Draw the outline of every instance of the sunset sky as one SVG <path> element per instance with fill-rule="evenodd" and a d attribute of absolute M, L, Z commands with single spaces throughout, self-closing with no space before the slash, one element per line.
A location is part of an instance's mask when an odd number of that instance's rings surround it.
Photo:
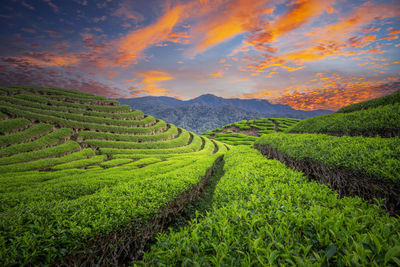
<path fill-rule="evenodd" d="M 0 85 L 29 84 L 81 90 L 113 98 L 126 98 L 150 95 L 164 95 L 186 99 L 209 93 L 224 97 L 253 98 L 263 98 L 275 103 L 287 104 L 297 109 L 312 110 L 321 108 L 335 110 L 342 106 L 391 93 L 397 90 L 400 76 L 400 1 L 312 0 L 232 0 L 163 1 L 159 0 L 105 0 L 101 1 L 79 0 L 58 1 L 54 0 L 9 0 L 1 2 L 0 17 L 1 29 L 0 48 Z"/>

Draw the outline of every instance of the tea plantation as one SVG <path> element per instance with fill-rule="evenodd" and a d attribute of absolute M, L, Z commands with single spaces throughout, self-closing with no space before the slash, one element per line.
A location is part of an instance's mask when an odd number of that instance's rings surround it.
<path fill-rule="evenodd" d="M 245 120 L 238 122 L 226 125 L 220 128 L 215 129 L 202 134 L 203 136 L 220 141 L 227 144 L 234 145 L 253 145 L 260 135 L 276 132 L 285 132 L 292 126 L 296 124 L 300 121 L 299 119 L 287 118 L 264 118 L 266 119 L 254 120 Z"/>
<path fill-rule="evenodd" d="M 73 90 L 22 86 L 0 88 L 0 266 L 34 265 L 97 266 L 133 265 L 154 266 L 265 266 L 283 265 L 310 266 L 400 266 L 400 230 L 399 205 L 400 141 L 395 128 L 386 123 L 365 130 L 360 122 L 354 131 L 345 124 L 338 125 L 340 116 L 360 116 L 358 112 L 372 112 L 368 117 L 387 112 L 386 117 L 396 118 L 395 104 L 387 100 L 366 105 L 365 109 L 356 108 L 302 121 L 278 118 L 238 122 L 200 136 L 106 98 Z M 334 124 L 336 128 L 325 128 L 330 123 Z"/>

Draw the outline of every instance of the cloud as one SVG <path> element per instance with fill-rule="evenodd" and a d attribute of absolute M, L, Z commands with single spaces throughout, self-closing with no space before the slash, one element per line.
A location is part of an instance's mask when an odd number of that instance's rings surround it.
<path fill-rule="evenodd" d="M 53 87 L 69 89 L 73 89 L 114 98 L 118 98 L 122 95 L 122 91 L 117 88 L 81 75 L 72 73 L 65 70 L 32 65 L 24 61 L 16 61 L 15 59 L 5 58 L 0 58 L 0 69 L 5 70 L 0 72 L 0 82 L 3 86 L 20 85 L 35 85 L 47 87 Z"/>
<path fill-rule="evenodd" d="M 144 16 L 136 11 L 132 8 L 132 2 L 130 1 L 123 1 L 121 2 L 120 2 L 118 7 L 112 14 L 112 16 L 121 17 L 127 19 L 132 20 L 135 24 L 144 20 Z"/>
<path fill-rule="evenodd" d="M 220 71 L 210 74 L 216 78 L 222 78 L 222 72 Z"/>
<path fill-rule="evenodd" d="M 11 57 L 6 57 L 2 60 L 6 60 L 12 63 L 22 63 L 27 64 L 32 66 L 55 67 L 65 67 L 78 64 L 81 59 L 75 54 L 67 53 L 63 54 L 40 52 L 28 52 L 22 55 Z"/>
<path fill-rule="evenodd" d="M 45 32 L 47 32 L 51 37 L 56 38 L 60 38 L 61 36 L 61 34 L 53 30 L 45 30 Z"/>
<path fill-rule="evenodd" d="M 367 87 L 357 87 L 351 88 L 339 87 L 335 87 L 324 89 L 316 89 L 303 92 L 295 91 L 270 100 L 272 103 L 276 103 L 288 105 L 295 109 L 304 110 L 326 109 L 337 110 L 342 107 L 359 102 L 368 100 L 379 97 L 384 96 L 399 90 L 400 83 L 387 83 L 385 84 Z"/>
<path fill-rule="evenodd" d="M 30 33 L 36 33 L 36 30 L 35 30 L 31 28 L 21 28 L 22 31 Z"/>
<path fill-rule="evenodd" d="M 247 44 L 254 46 L 256 49 L 269 52 L 276 52 L 276 49 L 271 48 L 270 44 L 276 41 L 281 36 L 300 27 L 309 22 L 312 18 L 322 14 L 324 11 L 331 12 L 331 6 L 334 2 L 330 0 L 321 1 L 317 0 L 298 0 L 293 2 L 287 12 L 276 20 L 272 22 L 265 23 L 261 29 L 253 33 L 249 38 Z"/>
<path fill-rule="evenodd" d="M 120 40 L 118 47 L 118 51 L 117 60 L 118 64 L 129 65 L 129 64 L 137 62 L 137 58 L 141 56 L 143 51 L 149 47 L 168 39 L 174 27 L 177 23 L 181 22 L 186 15 L 187 5 L 178 5 L 168 9 L 156 22 L 145 27 L 134 31 L 128 34 Z"/>
<path fill-rule="evenodd" d="M 93 22 L 97 23 L 101 21 L 105 21 L 107 18 L 107 16 L 100 16 L 102 17 L 97 17 L 93 18 Z"/>
<path fill-rule="evenodd" d="M 53 2 L 52 4 L 51 0 L 44 0 L 44 2 L 46 2 L 49 6 L 53 8 L 54 12 L 56 13 L 60 12 L 59 11 L 58 5 L 57 7 Z"/>
<path fill-rule="evenodd" d="M 132 87 L 130 88 L 131 92 L 131 95 L 136 96 L 139 94 L 144 93 L 150 95 L 169 95 L 171 94 L 170 89 L 163 88 L 161 84 L 162 82 L 167 81 L 174 79 L 175 78 L 165 72 L 153 70 L 148 71 L 135 73 L 137 74 L 136 75 L 142 78 L 140 82 L 141 88 L 139 89 L 136 87 Z"/>
<path fill-rule="evenodd" d="M 35 10 L 35 8 L 31 5 L 27 3 L 23 0 L 21 3 L 23 6 L 31 10 Z"/>
<path fill-rule="evenodd" d="M 258 15 L 263 13 L 263 7 L 268 1 L 258 0 L 254 1 L 250 4 L 245 0 L 237 0 L 226 5 L 225 9 L 209 16 L 205 20 L 193 27 L 192 34 L 196 36 L 200 36 L 199 41 L 193 50 L 197 53 L 200 53 L 215 45 L 227 40 L 241 33 L 255 28 L 259 23 Z"/>

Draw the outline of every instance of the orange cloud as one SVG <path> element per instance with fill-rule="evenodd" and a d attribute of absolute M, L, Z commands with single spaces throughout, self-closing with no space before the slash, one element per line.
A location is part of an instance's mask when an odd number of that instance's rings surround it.
<path fill-rule="evenodd" d="M 398 29 L 394 30 L 393 30 L 388 33 L 388 35 L 392 35 L 399 34 L 400 32 L 400 30 L 396 30 Z"/>
<path fill-rule="evenodd" d="M 260 99 L 265 98 L 271 94 L 269 90 L 267 89 L 265 89 L 258 92 L 254 93 L 246 93 L 241 95 L 240 98 L 249 99 L 260 98 L 262 98 Z"/>
<path fill-rule="evenodd" d="M 107 77 L 108 79 L 112 79 L 119 75 L 121 73 L 117 71 L 107 71 Z"/>
<path fill-rule="evenodd" d="M 161 87 L 160 83 L 166 81 L 174 79 L 175 78 L 165 72 L 160 71 L 150 70 L 151 71 L 136 73 L 136 74 L 143 79 L 139 82 L 142 86 L 142 88 L 138 90 L 136 86 L 131 94 L 136 95 L 141 93 L 145 93 L 151 95 L 170 95 L 170 90 L 165 88 Z"/>
<path fill-rule="evenodd" d="M 156 22 L 144 28 L 133 31 L 121 39 L 118 49 L 118 64 L 124 64 L 135 63 L 137 59 L 145 49 L 156 44 L 168 39 L 172 33 L 173 28 L 187 16 L 187 12 L 190 7 L 191 6 L 182 4 L 168 9 Z"/>
<path fill-rule="evenodd" d="M 77 55 L 69 53 L 63 54 L 50 53 L 38 52 L 30 52 L 23 56 L 16 56 L 15 59 L 25 62 L 29 64 L 37 66 L 52 67 L 65 67 L 78 64 L 81 60 L 80 59 Z"/>
<path fill-rule="evenodd" d="M 387 84 L 364 87 L 349 88 L 337 87 L 333 87 L 322 89 L 308 90 L 303 92 L 297 91 L 292 92 L 270 100 L 272 103 L 276 103 L 288 105 L 295 109 L 302 110 L 328 109 L 332 110 L 336 110 L 342 107 L 359 102 L 368 100 L 390 94 L 398 90 L 398 85 L 385 83 Z"/>
<path fill-rule="evenodd" d="M 310 21 L 314 17 L 320 15 L 325 11 L 332 13 L 331 5 L 335 2 L 332 0 L 321 1 L 317 0 L 298 0 L 293 2 L 293 4 L 286 14 L 279 18 L 275 21 L 271 23 L 264 25 L 264 30 L 255 32 L 250 38 L 248 44 L 253 45 L 257 49 L 270 52 L 275 52 L 273 48 L 271 48 L 269 44 L 275 41 L 278 37 L 298 28 Z"/>
<path fill-rule="evenodd" d="M 223 10 L 211 14 L 192 28 L 192 34 L 197 37 L 198 41 L 193 50 L 194 53 L 201 53 L 209 48 L 229 39 L 246 31 L 255 29 L 259 23 L 259 15 L 265 14 L 265 9 L 262 7 L 269 1 L 265 0 L 253 0 L 250 4 L 248 0 L 235 0 L 225 5 Z"/>
<path fill-rule="evenodd" d="M 221 78 L 222 76 L 222 72 L 219 71 L 211 74 L 211 75 L 215 77 Z"/>

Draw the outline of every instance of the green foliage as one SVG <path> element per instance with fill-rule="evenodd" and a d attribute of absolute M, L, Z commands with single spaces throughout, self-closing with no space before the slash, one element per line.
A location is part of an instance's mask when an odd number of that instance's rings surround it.
<path fill-rule="evenodd" d="M 15 155 L 23 159 L 25 158 L 32 161 L 26 162 L 21 162 L 13 164 L 4 165 L 0 166 L 0 172 L 4 173 L 11 172 L 20 172 L 24 171 L 42 169 L 49 168 L 55 165 L 73 161 L 86 158 L 94 155 L 94 151 L 90 148 L 87 148 L 74 153 L 67 154 L 63 156 L 65 153 L 64 151 L 69 152 L 71 151 L 66 151 L 71 148 L 71 146 L 63 148 L 61 144 L 59 147 L 53 147 L 57 148 L 57 152 L 61 153 L 61 155 L 47 155 L 41 150 L 35 152 L 39 152 L 40 157 L 43 157 L 36 160 L 32 160 L 33 156 L 31 155 L 22 155 L 24 154 L 33 153 L 33 152 L 29 152 Z M 58 156 L 51 158 L 42 158 L 46 156 Z M 0 159 L 5 159 L 4 157 Z M 31 156 L 29 159 L 28 156 Z"/>
<path fill-rule="evenodd" d="M 334 113 L 330 114 L 306 119 L 302 121 L 289 130 L 289 132 L 295 133 L 324 133 L 336 135 L 349 135 L 354 136 L 358 135 L 369 136 L 374 136 L 378 135 L 385 137 L 398 136 L 400 132 L 400 103 L 395 103 L 382 106 L 368 108 L 348 113 Z"/>
<path fill-rule="evenodd" d="M 286 134 L 276 133 L 263 136 L 256 141 L 256 144 L 271 146 L 286 155 L 297 160 L 307 159 L 337 168 L 345 168 L 353 172 L 365 175 L 365 178 L 372 177 L 382 179 L 388 179 L 393 181 L 400 182 L 400 138 L 360 137 L 350 137 L 346 136 L 338 137 L 319 134 Z"/>
<path fill-rule="evenodd" d="M 190 138 L 190 134 L 188 131 L 180 129 L 181 132 L 178 137 L 169 140 L 163 141 L 144 142 L 140 143 L 136 142 L 116 141 L 96 140 L 86 140 L 83 142 L 93 147 L 109 148 L 132 149 L 160 149 L 180 147 L 186 145 Z"/>
<path fill-rule="evenodd" d="M 86 159 L 76 160 L 74 161 L 62 164 L 59 164 L 52 167 L 53 170 L 62 170 L 66 169 L 79 168 L 86 167 L 91 165 L 100 163 L 104 161 L 107 157 L 106 155 L 99 155 Z"/>
<path fill-rule="evenodd" d="M 280 131 L 286 131 L 288 127 L 296 124 L 301 120 L 296 119 L 286 118 L 281 118 L 271 119 L 266 118 L 258 120 L 250 120 L 248 121 L 244 120 L 231 124 L 226 125 L 213 131 L 209 131 L 201 135 L 211 138 L 211 135 L 213 139 L 223 142 L 230 145 L 253 145 L 258 137 L 250 135 L 249 130 L 254 132 L 251 132 L 253 135 L 255 130 L 259 136 L 275 132 L 275 126 L 273 121 L 275 121 L 279 126 Z M 242 131 L 238 133 L 235 133 L 231 130 L 225 130 L 231 127 L 235 127 L 237 131 Z"/>
<path fill-rule="evenodd" d="M 83 116 L 81 114 L 69 113 L 72 111 L 67 112 L 59 111 L 62 110 L 53 111 L 51 107 L 41 104 L 36 104 L 28 101 L 20 100 L 16 98 L 0 97 L 0 105 L 8 106 L 12 108 L 18 108 L 25 111 L 46 115 L 63 118 L 65 119 L 84 122 L 93 123 L 106 124 L 111 125 L 131 127 L 135 127 L 143 125 L 147 125 L 155 122 L 155 118 L 151 116 L 148 116 L 141 120 L 121 120 L 110 118 L 105 118 L 90 116 L 89 115 Z M 11 102 L 12 104 L 8 104 Z"/>
<path fill-rule="evenodd" d="M 3 120 L 8 118 L 8 115 L 0 112 L 0 120 Z"/>
<path fill-rule="evenodd" d="M 116 133 L 130 133 L 134 134 L 145 133 L 151 133 L 159 131 L 167 126 L 164 121 L 157 121 L 153 126 L 145 127 L 127 127 L 110 125 L 106 125 L 94 123 L 77 121 L 46 115 L 41 114 L 27 111 L 23 111 L 17 108 L 10 107 L 9 105 L 0 105 L 0 110 L 5 110 L 18 116 L 34 119 L 37 119 L 43 122 L 55 124 L 65 127 L 81 129 L 89 129 L 93 131 L 102 131 Z"/>
<path fill-rule="evenodd" d="M 0 134 L 4 134 L 12 132 L 28 126 L 30 122 L 29 120 L 22 118 L 15 118 L 17 119 L 4 120 L 0 121 Z"/>
<path fill-rule="evenodd" d="M 117 134 L 104 132 L 84 131 L 80 131 L 78 139 L 81 140 L 95 139 L 100 140 L 124 141 L 135 142 L 146 142 L 166 140 L 176 137 L 178 134 L 178 129 L 176 126 L 169 124 L 169 127 L 167 131 L 154 134 L 144 135 L 137 135 Z"/>
<path fill-rule="evenodd" d="M 337 194 L 323 185 L 308 181 L 301 173 L 289 169 L 283 164 L 275 160 L 267 160 L 258 152 L 250 148 L 238 147 L 228 152 L 225 157 L 224 175 L 217 185 L 213 197 L 212 209 L 205 214 L 200 214 L 185 227 L 176 232 L 172 231 L 160 235 L 155 245 L 144 256 L 143 262 L 134 262 L 139 265 L 180 266 L 282 266 L 286 265 L 311 266 L 348 266 L 359 265 L 378 266 L 396 264 L 399 260 L 400 220 L 383 213 L 377 206 L 370 205 L 358 198 L 338 198 Z"/>
<path fill-rule="evenodd" d="M 400 91 L 396 91 L 396 92 L 386 96 L 378 98 L 373 99 L 368 101 L 364 101 L 359 103 L 347 106 L 342 108 L 337 111 L 339 113 L 345 113 L 357 111 L 366 109 L 375 108 L 386 105 L 392 105 L 400 102 Z"/>
<path fill-rule="evenodd" d="M 65 154 L 66 153 L 72 152 L 80 149 L 80 145 L 74 141 L 68 141 L 68 142 L 55 146 L 35 151 L 21 153 L 7 157 L 0 158 L 0 165 L 7 165 L 15 163 L 25 162 L 37 159 L 48 157 L 53 157 Z M 4 166 L 5 169 L 8 166 Z"/>
<path fill-rule="evenodd" d="M 20 144 L 11 145 L 1 150 L 0 151 L 0 156 L 8 156 L 14 154 L 31 151 L 36 150 L 55 145 L 55 144 L 64 142 L 68 138 L 72 135 L 73 131 L 69 128 L 62 128 L 39 138 L 34 141 Z"/>
<path fill-rule="evenodd" d="M 54 110 L 67 111 L 65 110 L 78 114 L 87 115 L 100 117 L 120 119 L 134 119 L 139 118 L 143 116 L 143 112 L 139 110 L 135 110 L 130 112 L 119 113 L 115 113 L 109 112 L 110 107 L 99 106 L 93 105 L 89 105 L 52 100 L 46 97 L 33 94 L 23 94 L 19 95 L 16 95 L 14 99 L 20 99 L 30 101 L 30 105 L 32 108 L 35 103 L 40 103 L 45 105 Z"/>
<path fill-rule="evenodd" d="M 117 166 L 122 165 L 133 161 L 131 159 L 123 158 L 118 158 L 120 159 L 115 159 L 104 162 L 99 165 L 104 168 L 108 168 Z"/>
<path fill-rule="evenodd" d="M 22 142 L 36 138 L 48 133 L 52 130 L 53 126 L 49 124 L 39 123 L 41 124 L 36 124 L 23 131 L 5 135 L 0 135 L 0 147 L 2 147 L 6 145 L 16 144 Z"/>

